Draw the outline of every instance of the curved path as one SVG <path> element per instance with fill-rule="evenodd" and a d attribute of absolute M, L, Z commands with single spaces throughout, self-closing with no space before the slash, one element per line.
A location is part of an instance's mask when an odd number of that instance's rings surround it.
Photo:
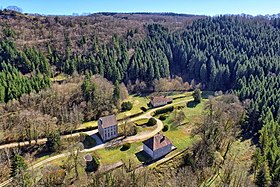
<path fill-rule="evenodd" d="M 149 131 L 145 133 L 128 137 L 122 140 L 117 140 L 118 142 L 122 144 L 126 142 L 132 143 L 133 142 L 137 142 L 145 140 L 155 135 L 161 131 L 163 127 L 163 125 L 162 121 L 156 118 L 157 122 L 157 128 L 152 131 Z M 133 118 L 128 121 L 135 121 L 144 118 L 148 118 L 152 117 L 152 113 L 159 109 L 160 109 L 177 104 L 185 103 L 191 100 L 192 99 L 187 99 L 189 100 L 184 100 L 179 102 L 175 102 L 161 107 L 155 108 L 154 108 L 143 114 L 139 116 Z M 29 168 L 28 169 L 30 170 L 38 168 L 54 160 L 68 156 L 71 153 L 67 152 L 61 154 L 50 157 L 42 161 L 35 164 Z M 89 149 L 85 149 L 80 152 L 90 152 L 107 147 L 110 147 L 112 144 L 112 142 L 107 142 L 93 147 Z M 11 178 L 0 184 L 0 187 L 2 187 L 12 182 L 12 178 Z M 95 130 L 84 132 L 90 135 L 96 134 L 99 131 L 97 129 Z M 75 134 L 63 136 L 66 138 L 66 136 L 77 136 L 81 133 L 75 133 Z M 37 141 L 46 141 L 45 139 L 41 139 Z M 18 143 L 14 143 L 17 145 L 18 147 Z M 6 145 L 10 145 L 12 144 L 8 144 Z M 1 145 L 0 148 L 1 150 Z"/>

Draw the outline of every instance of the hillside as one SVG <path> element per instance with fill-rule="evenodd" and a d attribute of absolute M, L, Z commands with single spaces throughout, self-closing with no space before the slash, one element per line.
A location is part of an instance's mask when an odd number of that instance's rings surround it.
<path fill-rule="evenodd" d="M 15 33 L 15 40 L 18 47 L 29 46 L 36 46 L 45 51 L 46 51 L 48 45 L 53 46 L 59 51 L 65 50 L 65 37 L 70 39 L 74 50 L 79 50 L 76 43 L 85 37 L 87 41 L 97 37 L 100 42 L 107 43 L 113 35 L 124 36 L 128 35 L 133 41 L 138 41 L 142 39 L 147 35 L 144 26 L 149 24 L 158 23 L 168 27 L 173 30 L 180 30 L 194 20 L 201 18 L 202 16 L 187 15 L 181 14 L 171 14 L 133 13 L 129 14 L 119 13 L 98 13 L 86 16 L 46 16 L 22 14 L 13 12 L 0 12 L 0 30 L 7 26 L 11 28 Z M 136 30 L 135 34 L 129 34 L 129 30 L 133 32 Z M 91 44 L 90 42 L 86 44 L 89 48 Z"/>
<path fill-rule="evenodd" d="M 235 166 L 242 167 L 238 160 L 233 159 L 239 146 L 250 150 L 242 152 L 242 161 L 247 161 L 246 169 L 243 168 L 245 178 L 235 175 L 235 180 L 244 182 L 241 186 L 245 185 L 246 181 L 253 182 L 260 186 L 278 186 L 280 179 L 280 141 L 279 137 L 280 105 L 280 19 L 267 16 L 229 15 L 210 17 L 163 13 L 159 14 L 144 13 L 140 14 L 102 13 L 85 16 L 51 16 L 29 15 L 3 11 L 0 16 L 1 29 L 0 54 L 0 116 L 0 139 L 4 142 L 29 141 L 55 133 L 68 133 L 76 130 L 84 122 L 95 123 L 100 116 L 122 112 L 121 104 L 127 99 L 129 94 L 138 94 L 131 102 L 138 101 L 135 115 L 147 111 L 146 104 L 146 98 L 142 97 L 153 93 L 157 95 L 178 91 L 194 90 L 200 95 L 199 89 L 209 91 L 217 96 L 205 103 L 203 117 L 199 118 L 193 133 L 201 138 L 197 141 L 184 157 L 183 170 L 178 166 L 172 175 L 189 175 L 197 177 L 197 184 L 209 184 L 215 181 L 225 185 L 234 184 L 234 180 L 227 182 L 227 174 L 230 175 Z M 166 128 L 173 126 L 176 122 L 178 114 L 184 115 L 184 109 L 177 109 L 172 113 L 167 113 L 165 117 L 158 116 L 166 119 Z M 250 140 L 257 148 L 244 143 L 243 140 Z M 194 107 L 187 102 L 182 107 Z M 132 146 L 134 153 L 138 144 Z M 170 131 L 173 138 L 177 136 Z M 227 95 L 222 93 L 230 93 L 235 95 Z M 123 118 L 130 117 L 122 114 Z M 42 128 L 45 124 L 49 128 Z M 221 167 L 223 172 L 219 173 Z"/>

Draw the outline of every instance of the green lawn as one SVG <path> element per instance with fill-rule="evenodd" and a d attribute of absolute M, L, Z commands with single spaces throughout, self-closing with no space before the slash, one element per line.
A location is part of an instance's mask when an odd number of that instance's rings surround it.
<path fill-rule="evenodd" d="M 133 103 L 133 108 L 129 111 L 118 113 L 116 117 L 117 117 L 117 120 L 119 120 L 123 119 L 128 116 L 129 116 L 142 112 L 141 107 L 143 107 L 148 108 L 147 104 L 149 101 L 146 97 L 142 97 L 135 95 L 130 95 L 128 99 L 124 101 L 129 101 Z M 89 121 L 91 122 L 86 122 L 81 125 L 78 129 L 81 129 L 89 127 L 96 127 L 98 126 L 97 121 Z"/>
<path fill-rule="evenodd" d="M 86 122 L 81 125 L 78 129 L 81 129 L 89 127 L 97 127 L 98 125 L 97 121 L 89 121 L 91 122 Z"/>
<path fill-rule="evenodd" d="M 187 93 L 173 95 L 171 96 L 167 96 L 173 98 L 173 102 L 178 102 L 183 101 L 189 98 L 192 98 L 192 93 L 194 92 L 185 92 Z"/>
<path fill-rule="evenodd" d="M 195 106 L 189 107 L 185 106 L 188 104 L 186 103 L 184 108 L 182 110 L 184 113 L 186 117 L 183 123 L 187 123 L 191 125 L 195 125 L 197 123 L 201 122 L 203 107 L 204 107 L 204 103 L 208 100 L 204 100 L 204 98 L 201 103 L 200 103 Z M 171 125 L 173 125 L 173 121 L 175 114 L 176 111 L 174 109 L 174 111 L 170 113 L 167 115 L 168 117 L 164 122 L 164 124 Z M 178 104 L 174 106 L 183 106 L 182 104 Z"/>
<path fill-rule="evenodd" d="M 125 151 L 121 151 L 120 149 L 122 146 L 117 147 L 113 149 L 101 149 L 96 151 L 95 153 L 100 160 L 100 163 L 104 165 L 107 165 L 122 161 L 128 164 L 129 160 L 134 163 L 140 163 L 136 155 L 136 153 L 140 152 L 140 151 L 142 148 L 142 142 L 138 142 L 136 143 L 132 143 L 130 149 Z"/>
<path fill-rule="evenodd" d="M 192 129 L 196 124 L 201 122 L 202 118 L 202 113 L 204 104 L 206 100 L 202 100 L 202 102 L 191 108 L 186 106 L 182 110 L 185 114 L 186 117 L 182 124 L 184 124 L 184 125 L 177 127 L 175 126 L 173 121 L 176 111 L 169 113 L 167 119 L 163 121 L 164 124 L 169 126 L 169 131 L 162 133 L 167 136 L 177 148 L 177 151 L 180 151 L 187 147 L 192 145 L 198 138 L 199 137 L 191 137 L 191 131 Z"/>
<path fill-rule="evenodd" d="M 124 118 L 128 116 L 129 116 L 142 112 L 141 107 L 144 107 L 148 109 L 148 105 L 147 105 L 149 102 L 148 98 L 144 97 L 142 97 L 135 95 L 130 95 L 132 96 L 128 96 L 130 97 L 124 101 L 128 101 L 134 104 L 133 105 L 133 106 L 131 110 L 130 111 L 122 112 L 118 114 L 117 115 L 117 120 L 123 119 Z"/>
<path fill-rule="evenodd" d="M 144 125 L 146 126 L 137 126 L 137 132 L 140 133 L 144 132 L 151 131 L 155 130 L 157 127 L 156 125 L 149 127 L 151 126 L 148 126 Z"/>
<path fill-rule="evenodd" d="M 141 126 L 146 124 L 149 120 L 149 118 L 144 118 L 140 119 L 133 122 L 138 126 Z"/>
<path fill-rule="evenodd" d="M 196 141 L 197 141 L 199 137 L 192 137 L 190 133 L 191 131 L 191 127 L 197 123 L 201 121 L 201 114 L 203 109 L 203 105 L 205 101 L 204 99 L 201 103 L 192 108 L 186 107 L 182 109 L 186 116 L 184 123 L 188 123 L 176 128 L 171 128 L 166 132 L 162 133 L 167 136 L 177 148 L 178 149 L 174 152 L 178 152 L 192 145 Z M 142 142 L 132 143 L 130 149 L 126 151 L 120 151 L 121 146 L 114 149 L 104 149 L 96 151 L 96 155 L 100 158 L 100 162 L 105 165 L 112 164 L 122 160 L 122 161 L 127 162 L 130 160 L 135 163 L 140 163 L 139 159 L 143 159 L 141 154 L 139 152 L 142 147 Z M 175 114 L 174 112 L 168 114 L 168 118 L 163 122 L 171 127 L 172 127 L 173 121 L 172 121 Z M 148 119 L 140 119 L 135 122 L 142 123 Z M 144 127 L 141 131 L 147 130 L 148 127 Z M 137 157 L 136 153 L 138 153 L 139 160 Z M 142 128 L 141 126 L 137 128 Z"/>
<path fill-rule="evenodd" d="M 149 100 L 148 97 L 141 97 L 137 95 L 130 95 L 128 99 L 124 100 L 127 101 L 129 101 L 133 103 L 133 107 L 130 111 L 122 112 L 117 114 L 117 120 L 120 120 L 128 116 L 129 116 L 142 112 L 141 107 L 149 108 L 148 107 Z M 173 101 L 176 102 L 178 102 L 193 98 L 192 97 L 192 92 L 185 92 L 187 93 L 174 94 L 171 96 L 167 96 L 174 98 L 186 96 L 184 98 L 180 98 Z M 89 121 L 91 122 L 86 122 L 81 125 L 78 129 L 81 129 L 89 127 L 97 127 L 97 121 Z M 181 104 L 176 104 L 179 105 L 183 105 Z"/>
<path fill-rule="evenodd" d="M 190 133 L 184 129 L 180 127 L 179 127 L 175 130 L 172 129 L 162 133 L 171 140 L 173 145 L 178 149 L 175 151 L 180 151 L 192 145 L 198 138 L 199 137 L 191 137 Z"/>

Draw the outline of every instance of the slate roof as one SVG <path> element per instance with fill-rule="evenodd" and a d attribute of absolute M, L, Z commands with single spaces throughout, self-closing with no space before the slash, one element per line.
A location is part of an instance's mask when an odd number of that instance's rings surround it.
<path fill-rule="evenodd" d="M 156 103 L 168 102 L 172 101 L 172 98 L 167 98 L 163 96 L 155 96 L 157 97 L 153 97 L 151 100 L 151 102 Z"/>
<path fill-rule="evenodd" d="M 153 151 L 157 150 L 166 146 L 170 144 L 172 144 L 170 140 L 168 138 L 161 134 L 158 134 L 154 136 L 149 139 L 145 140 L 143 143 L 144 144 L 148 147 Z"/>
<path fill-rule="evenodd" d="M 101 125 L 103 128 L 107 128 L 108 127 L 117 125 L 117 123 L 116 116 L 114 115 L 109 115 L 111 116 L 106 116 L 99 118 L 99 121 L 101 121 Z"/>
<path fill-rule="evenodd" d="M 84 157 L 85 161 L 89 162 L 93 160 L 92 156 L 90 154 L 86 154 Z"/>

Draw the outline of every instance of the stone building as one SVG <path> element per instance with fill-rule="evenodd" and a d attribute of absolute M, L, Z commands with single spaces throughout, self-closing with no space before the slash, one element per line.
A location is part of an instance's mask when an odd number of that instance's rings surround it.
<path fill-rule="evenodd" d="M 117 122 L 116 117 L 115 115 L 109 115 L 111 116 L 107 116 L 99 118 L 98 123 L 98 131 L 103 141 L 107 141 L 112 139 L 118 137 L 118 126 Z"/>
<path fill-rule="evenodd" d="M 143 142 L 143 151 L 147 153 L 153 160 L 160 158 L 164 156 L 170 152 L 171 152 L 172 148 L 172 144 L 170 140 L 168 138 L 161 134 L 158 134 L 148 139 Z"/>

